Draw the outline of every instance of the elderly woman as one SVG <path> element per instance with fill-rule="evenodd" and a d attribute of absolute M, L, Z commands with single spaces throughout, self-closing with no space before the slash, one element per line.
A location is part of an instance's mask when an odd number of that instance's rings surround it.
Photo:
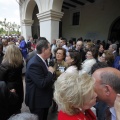
<path fill-rule="evenodd" d="M 16 95 L 18 95 L 19 99 L 19 100 L 16 106 L 14 107 L 16 108 L 12 108 L 11 106 L 11 112 L 16 113 L 16 112 L 20 112 L 21 106 L 22 108 L 23 96 L 23 89 L 22 76 L 23 60 L 22 55 L 19 49 L 16 45 L 11 45 L 7 46 L 7 47 L 4 57 L 0 66 L 0 81 L 5 81 L 6 84 L 9 89 L 10 90 L 15 91 Z"/>
<path fill-rule="evenodd" d="M 55 70 L 55 75 L 54 80 L 55 80 L 65 71 L 68 66 L 66 62 L 65 63 L 66 51 L 64 48 L 57 48 L 55 56 L 55 61 L 54 66 L 51 64 L 52 62 L 49 63 L 49 65 L 53 66 Z M 57 105 L 53 99 L 53 102 L 51 111 L 54 112 L 57 110 Z"/>
<path fill-rule="evenodd" d="M 79 74 L 73 73 L 73 74 L 65 72 L 61 75 L 60 76 L 55 83 L 55 87 L 54 98 L 60 108 L 60 110 L 58 114 L 58 120 L 96 120 L 96 118 L 94 114 L 91 110 L 90 108 L 94 105 L 95 105 L 96 101 L 97 94 L 95 93 L 93 88 L 94 84 L 94 80 L 87 74 L 83 74 L 81 77 Z"/>
<path fill-rule="evenodd" d="M 24 113 L 17 114 L 13 116 L 12 116 L 7 120 L 38 120 L 38 119 L 37 115 L 30 113 L 22 112 Z"/>
<path fill-rule="evenodd" d="M 59 76 L 59 75 L 65 71 L 68 66 L 66 62 L 65 63 L 66 52 L 64 48 L 57 48 L 55 56 L 57 56 L 54 58 L 56 58 L 54 66 L 55 72 L 55 76 L 56 74 L 55 81 Z"/>
<path fill-rule="evenodd" d="M 104 53 L 102 55 L 99 59 L 100 62 L 104 62 L 108 64 L 109 67 L 112 67 L 113 65 L 114 59 L 114 55 L 109 51 L 108 50 L 104 51 Z"/>
<path fill-rule="evenodd" d="M 92 42 L 87 42 L 87 43 L 84 48 L 85 53 L 86 52 L 93 47 L 94 47 L 94 43 Z"/>
<path fill-rule="evenodd" d="M 49 62 L 49 66 L 53 66 L 55 70 L 55 81 L 60 75 L 60 74 L 64 72 L 68 66 L 69 65 L 65 62 L 66 52 L 64 48 L 57 48 L 55 55 L 55 60 L 56 61 L 52 60 Z"/>
<path fill-rule="evenodd" d="M 76 50 L 72 51 L 74 50 L 69 50 L 67 53 L 66 60 L 67 65 L 68 63 L 68 68 L 65 70 L 64 68 L 60 67 L 60 71 L 62 72 L 59 72 L 63 74 L 67 72 L 70 73 L 79 73 L 80 65 L 80 56 L 79 52 L 75 51 Z M 56 59 L 59 60 L 58 58 L 61 58 L 57 56 L 57 52 L 56 54 Z M 55 102 L 53 102 L 53 106 L 55 107 Z M 64 52 L 64 57 L 66 54 L 64 50 Z M 56 70 L 57 78 L 58 76 L 57 72 Z M 54 111 L 53 108 L 52 111 Z M 61 49 L 60 47 L 59 49 Z"/>
<path fill-rule="evenodd" d="M 86 60 L 84 60 L 81 67 L 83 68 L 79 71 L 79 73 L 80 75 L 84 73 L 90 73 L 91 71 L 92 66 L 96 63 L 96 58 L 97 60 L 98 53 L 95 48 L 96 47 L 89 49 L 86 54 Z"/>

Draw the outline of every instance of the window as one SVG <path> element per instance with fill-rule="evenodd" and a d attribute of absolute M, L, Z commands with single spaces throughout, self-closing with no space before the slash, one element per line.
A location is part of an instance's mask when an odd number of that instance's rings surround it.
<path fill-rule="evenodd" d="M 79 25 L 80 12 L 75 12 L 77 13 L 73 13 L 72 25 Z"/>

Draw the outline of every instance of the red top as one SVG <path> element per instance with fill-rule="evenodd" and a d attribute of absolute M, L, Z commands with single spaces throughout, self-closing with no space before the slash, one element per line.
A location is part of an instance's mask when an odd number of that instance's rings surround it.
<path fill-rule="evenodd" d="M 36 47 L 36 45 L 35 44 L 31 44 L 31 48 L 33 51 Z"/>
<path fill-rule="evenodd" d="M 97 120 L 97 119 L 93 112 L 89 109 L 90 110 L 86 110 L 84 115 L 81 111 L 79 114 L 73 115 L 69 115 L 61 111 L 59 112 L 58 116 L 58 120 Z"/>

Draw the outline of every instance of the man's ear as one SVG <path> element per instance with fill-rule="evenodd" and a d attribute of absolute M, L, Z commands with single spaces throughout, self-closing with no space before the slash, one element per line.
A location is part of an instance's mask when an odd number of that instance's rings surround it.
<path fill-rule="evenodd" d="M 72 61 L 73 64 L 75 62 L 73 58 Z"/>
<path fill-rule="evenodd" d="M 42 51 L 43 54 L 45 52 L 45 48 L 43 48 Z"/>
<path fill-rule="evenodd" d="M 108 85 L 107 86 L 106 84 L 104 89 L 107 96 L 109 96 L 112 90 L 112 87 Z"/>
<path fill-rule="evenodd" d="M 74 62 L 74 59 L 72 59 L 72 62 Z"/>

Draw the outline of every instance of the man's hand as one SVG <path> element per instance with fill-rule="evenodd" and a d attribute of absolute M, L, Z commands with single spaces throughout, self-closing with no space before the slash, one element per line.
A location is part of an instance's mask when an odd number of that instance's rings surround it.
<path fill-rule="evenodd" d="M 117 120 L 120 120 L 120 94 L 117 94 L 114 104 L 114 108 L 115 108 Z"/>
<path fill-rule="evenodd" d="M 48 66 L 48 71 L 49 71 L 53 74 L 55 70 L 54 68 L 50 66 L 49 68 Z"/>

